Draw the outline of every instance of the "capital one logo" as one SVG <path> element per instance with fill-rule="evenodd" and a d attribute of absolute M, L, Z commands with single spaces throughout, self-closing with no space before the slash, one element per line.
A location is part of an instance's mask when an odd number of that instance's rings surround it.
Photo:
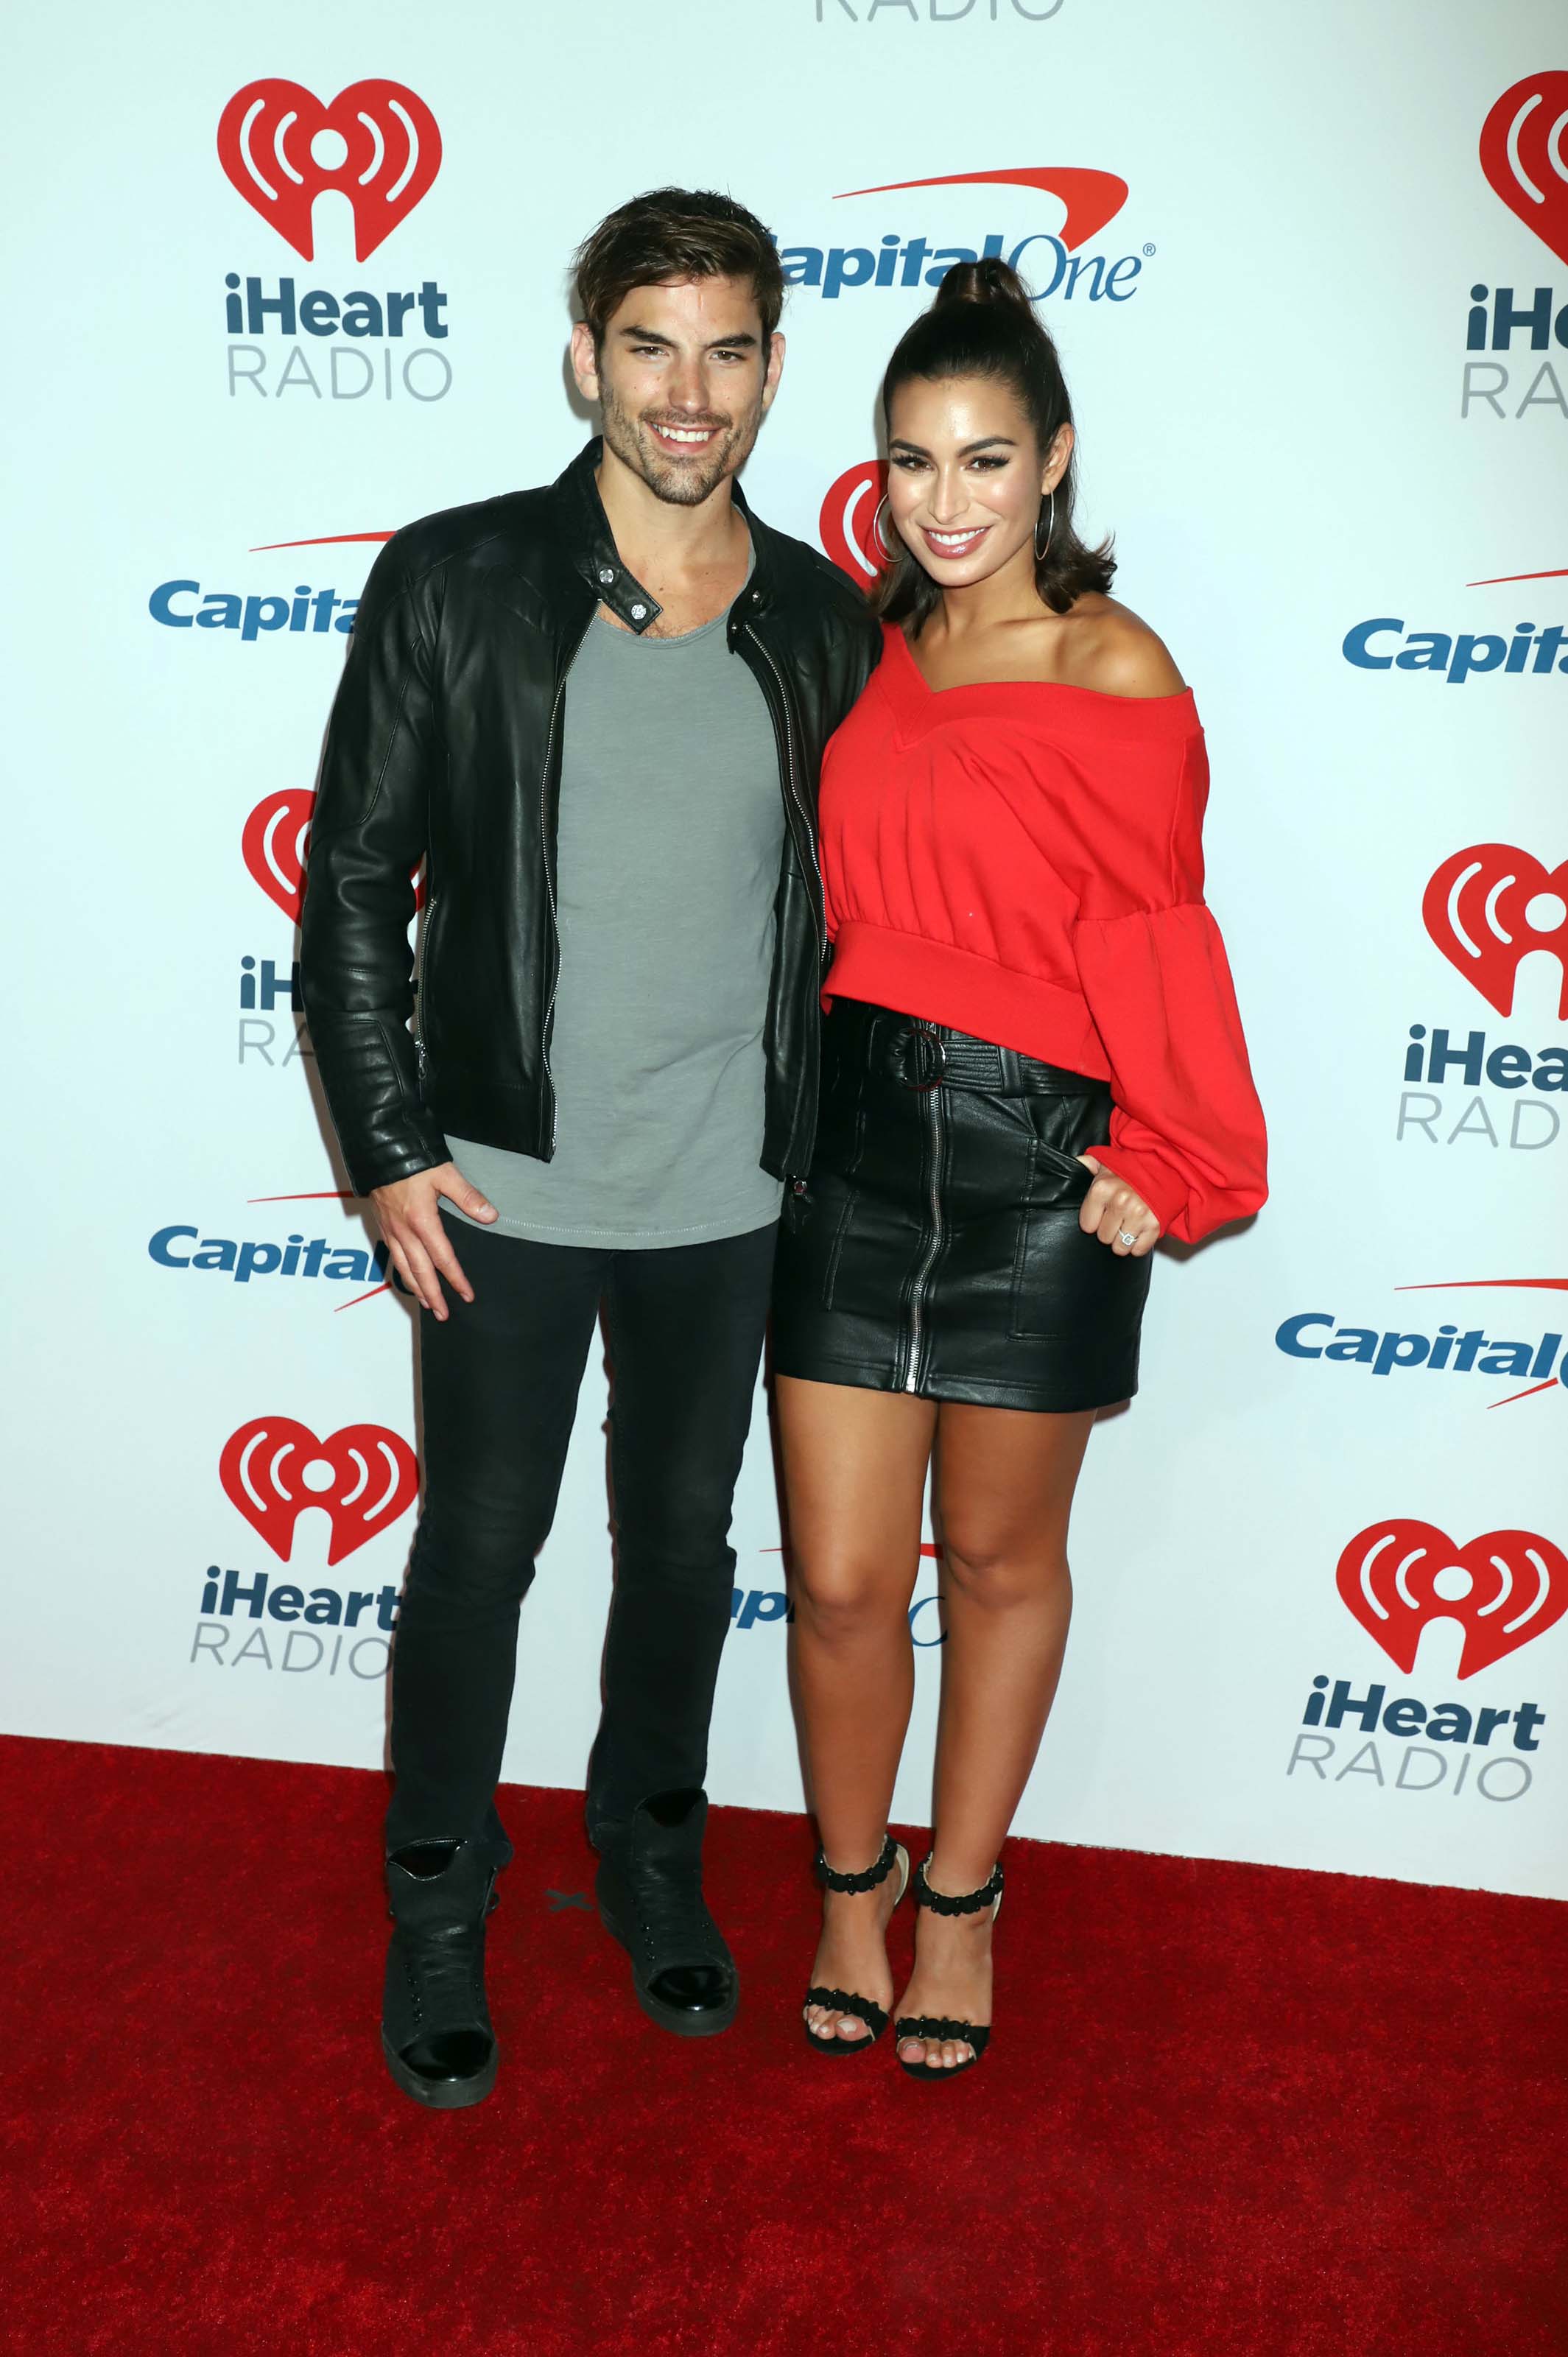
<path fill-rule="evenodd" d="M 231 1502 L 280 1559 L 290 1559 L 298 1515 L 310 1506 L 325 1509 L 330 1525 L 329 1567 L 395 1523 L 415 1500 L 419 1468 L 413 1448 L 396 1431 L 371 1424 L 351 1424 L 320 1440 L 305 1425 L 285 1416 L 261 1416 L 241 1427 L 226 1442 L 220 1459 L 220 1480 Z"/>
<path fill-rule="evenodd" d="M 1568 70 L 1552 70 L 1529 75 L 1506 91 L 1488 113 L 1480 135 L 1479 158 L 1487 178 L 1496 194 L 1560 259 L 1568 264 L 1568 157 L 1563 149 L 1568 132 Z"/>
<path fill-rule="evenodd" d="M 827 556 L 862 587 L 867 587 L 886 569 L 889 560 L 877 537 L 876 514 L 886 490 L 888 471 L 886 462 L 869 458 L 849 468 L 833 481 L 822 501 L 819 521 L 819 538 Z"/>
<path fill-rule="evenodd" d="M 1568 1021 L 1568 860 L 1549 871 L 1533 856 L 1512 845 L 1482 843 L 1455 853 L 1430 877 L 1423 900 L 1423 919 L 1431 938 L 1443 953 L 1501 1016 L 1511 1016 L 1517 971 L 1525 955 L 1542 948 L 1555 952 L 1563 972 L 1558 1017 Z"/>
<path fill-rule="evenodd" d="M 423 100 L 401 83 L 368 79 L 345 88 L 328 106 L 297 82 L 271 77 L 249 83 L 230 100 L 219 122 L 217 143 L 221 167 L 237 191 L 305 261 L 313 261 L 313 207 L 317 195 L 332 189 L 348 198 L 354 221 L 356 259 L 362 263 L 377 250 L 429 191 L 441 164 L 442 147 L 435 119 Z"/>
<path fill-rule="evenodd" d="M 1464 1631 L 1458 1678 L 1472 1676 L 1546 1631 L 1568 1610 L 1568 1555 L 1543 1536 L 1516 1529 L 1488 1532 L 1459 1548 L 1442 1530 L 1417 1519 L 1391 1519 L 1362 1530 L 1345 1548 L 1337 1569 L 1337 1592 L 1357 1620 L 1403 1673 L 1412 1673 L 1423 1631 L 1434 1620 L 1450 1619 Z"/>

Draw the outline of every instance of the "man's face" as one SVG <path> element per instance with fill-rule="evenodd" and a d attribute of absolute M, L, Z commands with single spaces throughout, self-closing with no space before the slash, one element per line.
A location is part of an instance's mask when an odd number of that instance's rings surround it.
<path fill-rule="evenodd" d="M 746 278 L 706 277 L 635 287 L 607 323 L 598 354 L 585 323 L 573 328 L 572 358 L 579 390 L 601 406 L 607 447 L 663 501 L 690 507 L 701 504 L 748 456 L 775 392 L 784 355 L 783 339 L 775 333 L 764 363 L 762 326 L 754 288 Z"/>

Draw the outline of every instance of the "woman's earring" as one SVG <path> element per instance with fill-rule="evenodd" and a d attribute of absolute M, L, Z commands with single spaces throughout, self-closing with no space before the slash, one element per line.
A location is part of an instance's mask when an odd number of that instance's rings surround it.
<path fill-rule="evenodd" d="M 1049 504 L 1045 547 L 1040 545 L 1038 519 L 1036 527 L 1034 538 L 1034 551 L 1036 562 L 1043 563 L 1047 554 L 1054 534 L 1054 486 L 1049 494 Z M 1042 502 L 1041 514 L 1047 514 L 1046 503 Z"/>
<path fill-rule="evenodd" d="M 902 551 L 902 544 L 897 551 L 888 547 L 881 528 L 882 512 L 888 505 L 887 496 L 885 492 L 875 508 L 872 521 L 871 535 L 883 564 L 888 565 L 895 564 Z"/>

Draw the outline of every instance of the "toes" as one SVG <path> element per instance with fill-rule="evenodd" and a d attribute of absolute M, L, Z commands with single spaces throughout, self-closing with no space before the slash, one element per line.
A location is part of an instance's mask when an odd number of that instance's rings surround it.
<path fill-rule="evenodd" d="M 867 2028 L 858 2018 L 832 2009 L 815 2006 L 807 2009 L 805 2018 L 811 2033 L 824 2040 L 836 2037 L 847 2042 L 854 2042 L 863 2039 L 868 2034 Z"/>

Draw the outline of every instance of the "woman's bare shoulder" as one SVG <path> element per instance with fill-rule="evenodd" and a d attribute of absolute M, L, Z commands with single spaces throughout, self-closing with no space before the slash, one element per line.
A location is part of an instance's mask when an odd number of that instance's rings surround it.
<path fill-rule="evenodd" d="M 1081 598 L 1072 610 L 1072 673 L 1077 683 L 1110 694 L 1135 698 L 1153 698 L 1183 693 L 1186 683 L 1164 640 L 1141 617 L 1115 599 L 1097 594 Z"/>

